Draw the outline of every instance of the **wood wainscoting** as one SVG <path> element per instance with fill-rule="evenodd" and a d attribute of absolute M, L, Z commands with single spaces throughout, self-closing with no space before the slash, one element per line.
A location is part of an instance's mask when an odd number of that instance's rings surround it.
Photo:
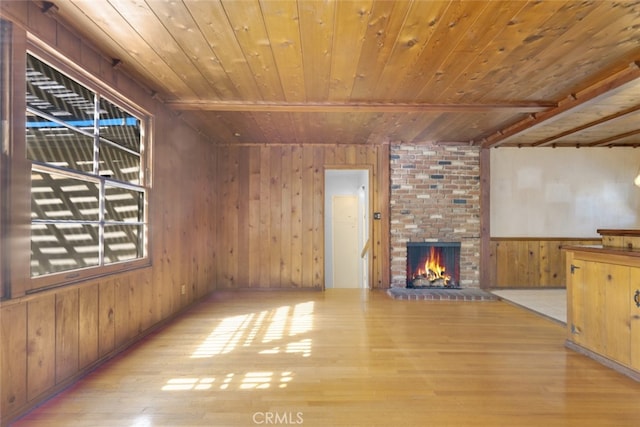
<path fill-rule="evenodd" d="M 515 237 L 511 238 L 491 238 L 490 249 L 490 288 L 557 288 L 566 286 L 565 259 L 562 247 L 569 245 L 573 246 L 580 245 L 598 245 L 602 243 L 601 238 L 526 238 Z"/>

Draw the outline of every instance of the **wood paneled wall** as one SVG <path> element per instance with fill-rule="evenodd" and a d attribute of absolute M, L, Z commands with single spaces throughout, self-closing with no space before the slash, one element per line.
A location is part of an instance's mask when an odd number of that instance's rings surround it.
<path fill-rule="evenodd" d="M 543 287 L 562 288 L 566 286 L 565 259 L 562 249 L 562 245 L 592 245 L 601 244 L 601 239 L 596 238 L 590 239 L 554 238 L 492 238 L 490 245 L 490 281 L 489 288 L 530 288 Z"/>
<path fill-rule="evenodd" d="M 228 289 L 255 288 L 291 288 L 322 289 L 324 285 L 324 168 L 368 168 L 372 171 L 370 182 L 373 211 L 382 213 L 383 221 L 373 221 L 372 238 L 372 287 L 383 288 L 389 287 L 389 266 L 388 237 L 389 176 L 389 145 L 269 145 L 220 146 L 216 150 L 217 170 L 215 193 L 217 215 L 215 253 L 216 284 L 218 288 Z"/>
<path fill-rule="evenodd" d="M 372 228 L 372 280 L 375 287 L 388 287 L 389 280 L 388 223 L 389 195 L 389 146 L 319 145 L 302 146 L 278 145 L 213 146 L 206 138 L 181 121 L 152 97 L 152 93 L 112 67 L 110 59 L 86 44 L 80 37 L 41 12 L 36 3 L 24 2 L 2 10 L 2 16 L 16 23 L 16 30 L 25 41 L 26 29 L 32 30 L 43 43 L 51 46 L 151 113 L 154 117 L 151 171 L 152 187 L 149 198 L 150 228 L 149 232 L 151 265 L 145 268 L 111 275 L 32 294 L 25 294 L 29 260 L 28 248 L 11 252 L 11 258 L 3 258 L 3 266 L 21 274 L 3 275 L 2 285 L 12 298 L 0 302 L 0 412 L 3 425 L 66 386 L 106 359 L 113 356 L 214 289 L 279 288 L 321 289 L 324 281 L 324 167 L 365 168 L 371 170 L 372 210 L 382 213 L 382 221 L 374 221 Z M 27 184 L 14 181 L 1 190 L 28 195 Z M 6 225 L 10 229 L 24 229 L 30 220 L 24 215 Z M 28 176 L 28 164 L 14 161 L 24 170 L 16 172 Z"/>
<path fill-rule="evenodd" d="M 22 282 L 28 282 L 29 251 L 28 247 L 3 254 L 2 268 L 10 268 L 11 275 L 3 274 L 2 285 L 12 298 L 0 302 L 0 419 L 2 425 L 36 405 L 141 337 L 214 289 L 214 247 L 218 210 L 214 190 L 217 175 L 211 143 L 155 100 L 150 92 L 113 68 L 111 61 L 86 44 L 76 35 L 43 14 L 33 1 L 12 5 L 11 14 L 3 16 L 15 22 L 14 35 L 24 41 L 13 46 L 24 51 L 25 29 L 31 28 L 40 39 L 83 66 L 90 72 L 151 113 L 154 119 L 151 161 L 152 185 L 148 205 L 150 226 L 149 233 L 151 266 L 26 295 Z M 11 230 L 28 229 L 28 215 L 7 217 L 6 229 Z M 12 180 L 2 188 L 2 192 L 30 196 L 26 184 Z M 13 172 L 29 175 L 28 165 L 22 161 L 11 162 L 12 166 L 24 170 Z"/>

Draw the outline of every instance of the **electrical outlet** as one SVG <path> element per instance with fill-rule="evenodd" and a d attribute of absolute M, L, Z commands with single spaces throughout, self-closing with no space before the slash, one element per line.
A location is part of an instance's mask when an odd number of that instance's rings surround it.
<path fill-rule="evenodd" d="M 181 295 L 185 295 L 186 293 L 186 285 L 182 285 L 181 288 Z"/>

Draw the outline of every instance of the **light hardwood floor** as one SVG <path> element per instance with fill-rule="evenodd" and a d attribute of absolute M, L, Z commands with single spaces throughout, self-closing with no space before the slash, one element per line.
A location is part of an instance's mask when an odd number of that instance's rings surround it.
<path fill-rule="evenodd" d="M 337 289 L 324 292 L 243 292 L 214 295 L 191 311 L 16 422 L 14 427 L 66 426 L 120 426 L 137 427 L 293 425 L 316 426 L 637 426 L 639 421 L 640 384 L 564 347 L 565 331 L 560 324 L 505 302 L 402 301 L 389 298 L 382 292 Z"/>

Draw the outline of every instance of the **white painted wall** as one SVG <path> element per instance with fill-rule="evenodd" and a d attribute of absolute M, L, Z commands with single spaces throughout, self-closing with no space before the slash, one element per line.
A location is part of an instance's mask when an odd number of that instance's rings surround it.
<path fill-rule="evenodd" d="M 627 229 L 640 228 L 640 188 L 632 184 L 640 166 L 640 149 L 626 148 L 497 148 L 490 151 L 491 171 L 491 237 L 598 237 L 597 228 L 616 228 Z"/>

